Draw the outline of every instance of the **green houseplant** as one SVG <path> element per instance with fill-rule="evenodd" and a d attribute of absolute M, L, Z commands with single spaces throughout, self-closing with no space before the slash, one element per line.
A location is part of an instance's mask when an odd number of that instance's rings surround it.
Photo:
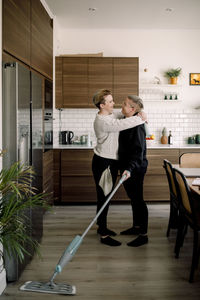
<path fill-rule="evenodd" d="M 180 67 L 175 69 L 170 69 L 168 70 L 164 73 L 165 77 L 169 78 L 170 79 L 170 83 L 173 84 L 177 84 L 177 79 L 181 74 L 182 70 Z"/>
<path fill-rule="evenodd" d="M 46 195 L 42 193 L 38 194 L 36 190 L 30 185 L 34 176 L 34 172 L 31 166 L 24 166 L 17 162 L 8 169 L 2 169 L 0 172 L 0 242 L 3 246 L 3 249 L 7 252 L 8 256 L 14 255 L 14 256 L 19 258 L 20 262 L 24 260 L 24 253 L 31 255 L 25 248 L 25 244 L 29 243 L 30 247 L 35 250 L 39 255 L 38 246 L 38 242 L 28 235 L 27 226 L 24 221 L 27 217 L 25 213 L 27 209 L 38 207 L 48 209 L 49 207 L 46 199 Z M 0 252 L 0 258 L 4 258 L 2 250 Z M 2 156 L 2 151 L 0 151 L 0 156 Z"/>

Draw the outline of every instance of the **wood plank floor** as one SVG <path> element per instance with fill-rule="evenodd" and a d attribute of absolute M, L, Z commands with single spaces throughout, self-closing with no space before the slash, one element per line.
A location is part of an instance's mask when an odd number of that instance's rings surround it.
<path fill-rule="evenodd" d="M 175 260 L 173 252 L 176 234 L 175 230 L 172 231 L 170 238 L 166 238 L 166 230 L 168 221 L 169 209 L 169 204 L 148 204 L 149 212 L 149 243 L 139 248 L 132 248 L 127 246 L 126 243 L 134 238 L 130 236 L 116 236 L 123 244 L 119 247 L 110 247 L 99 243 L 99 238 L 96 233 L 96 225 L 89 231 L 82 244 L 75 255 L 72 261 L 67 264 L 61 274 L 57 276 L 56 281 L 71 284 L 76 286 L 77 292 L 73 299 L 88 300 L 119 300 L 146 299 L 150 300 L 181 299 L 200 299 L 200 268 L 196 273 L 195 278 L 195 282 L 191 284 L 188 281 L 191 259 L 192 232 L 189 231 L 185 240 L 184 246 L 181 250 L 180 258 Z M 33 299 L 37 299 L 41 300 L 46 299 L 63 299 L 63 296 L 19 291 L 19 287 L 26 281 L 33 280 L 46 282 L 52 274 L 55 266 L 65 248 L 77 234 L 82 234 L 93 218 L 94 216 L 96 207 L 92 205 L 90 206 L 76 206 L 54 207 L 52 211 L 46 214 L 44 220 L 44 234 L 41 245 L 42 259 L 34 257 L 21 276 L 18 282 L 9 284 L 1 298 L 3 300 L 9 298 L 13 300 Z M 131 214 L 129 205 L 111 205 L 109 212 L 109 227 L 119 233 L 122 230 L 128 228 L 131 224 Z"/>

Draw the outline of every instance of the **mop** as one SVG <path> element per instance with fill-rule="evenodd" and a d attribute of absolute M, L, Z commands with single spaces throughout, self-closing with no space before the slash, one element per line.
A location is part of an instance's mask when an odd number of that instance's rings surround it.
<path fill-rule="evenodd" d="M 76 236 L 65 250 L 62 255 L 58 263 L 55 268 L 54 272 L 49 281 L 45 283 L 44 282 L 32 281 L 28 281 L 23 284 L 20 288 L 20 290 L 26 291 L 46 293 L 57 294 L 68 295 L 72 295 L 76 294 L 76 287 L 73 285 L 62 283 L 55 283 L 54 280 L 57 275 L 57 274 L 61 273 L 62 270 L 65 265 L 72 259 L 83 240 L 86 235 L 97 219 L 102 212 L 105 207 L 109 202 L 113 196 L 125 179 L 127 175 L 123 175 L 120 179 L 118 183 L 111 193 L 110 195 L 95 217 L 89 225 L 81 236 L 79 235 Z"/>

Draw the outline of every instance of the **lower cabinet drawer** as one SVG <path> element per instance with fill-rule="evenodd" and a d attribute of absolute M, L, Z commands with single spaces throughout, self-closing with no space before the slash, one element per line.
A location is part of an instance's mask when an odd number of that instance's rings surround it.
<path fill-rule="evenodd" d="M 85 203 L 89 202 L 92 203 L 96 203 L 96 192 L 95 183 L 92 175 L 91 166 L 93 151 L 91 150 L 61 150 L 55 152 L 54 159 L 55 157 L 54 166 L 54 194 L 55 200 L 59 203 L 76 203 L 80 202 Z M 179 149 L 148 149 L 148 156 L 149 166 L 144 181 L 144 201 L 169 201 L 170 196 L 167 179 L 163 165 L 163 159 L 167 158 L 169 160 L 173 163 L 178 163 L 179 153 Z M 130 200 L 127 195 L 122 184 L 111 200 L 111 202 L 125 202 Z M 184 149 L 180 151 L 186 152 Z"/>
<path fill-rule="evenodd" d="M 144 181 L 144 200 L 147 201 L 162 201 L 169 200 L 169 191 L 167 179 L 165 175 L 148 175 L 146 174 Z M 117 201 L 130 201 L 122 184 L 118 190 L 115 195 L 114 195 L 112 200 Z"/>
<path fill-rule="evenodd" d="M 77 177 L 62 177 L 61 182 L 61 196 L 60 203 L 73 202 L 87 202 L 96 203 L 96 190 L 94 181 L 93 177 L 81 177 L 83 176 Z M 169 201 L 169 190 L 166 175 L 152 175 L 150 176 L 146 175 L 144 181 L 144 200 L 147 201 Z M 111 200 L 112 201 L 129 201 L 129 199 L 122 184 Z"/>
<path fill-rule="evenodd" d="M 166 175 L 149 175 L 151 176 L 146 175 L 144 181 L 144 197 L 145 201 L 157 201 L 168 200 L 169 202 L 169 196 L 170 198 L 168 184 Z"/>
<path fill-rule="evenodd" d="M 96 202 L 96 190 L 94 181 L 93 177 L 86 177 L 79 176 L 81 177 L 75 176 L 77 177 L 62 177 L 61 180 L 61 202 Z"/>

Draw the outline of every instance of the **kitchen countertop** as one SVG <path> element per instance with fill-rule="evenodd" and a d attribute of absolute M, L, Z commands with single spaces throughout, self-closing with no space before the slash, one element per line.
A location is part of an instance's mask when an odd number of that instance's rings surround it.
<path fill-rule="evenodd" d="M 200 144 L 194 144 L 176 145 L 168 145 L 159 144 L 155 143 L 155 144 L 152 143 L 151 145 L 147 145 L 147 149 L 200 149 Z M 92 146 L 73 144 L 69 145 L 62 145 L 54 146 L 53 149 L 93 149 L 94 147 Z"/>
<path fill-rule="evenodd" d="M 91 146 L 89 146 L 82 144 L 84 145 L 79 144 L 81 145 L 75 144 L 71 144 L 69 145 L 62 145 L 54 146 L 53 149 L 92 149 L 95 147 Z"/>
<path fill-rule="evenodd" d="M 147 145 L 148 150 L 149 149 L 200 149 L 200 144 L 196 145 L 198 144 L 192 144 L 178 145 L 158 144 L 153 144 L 149 146 Z"/>

